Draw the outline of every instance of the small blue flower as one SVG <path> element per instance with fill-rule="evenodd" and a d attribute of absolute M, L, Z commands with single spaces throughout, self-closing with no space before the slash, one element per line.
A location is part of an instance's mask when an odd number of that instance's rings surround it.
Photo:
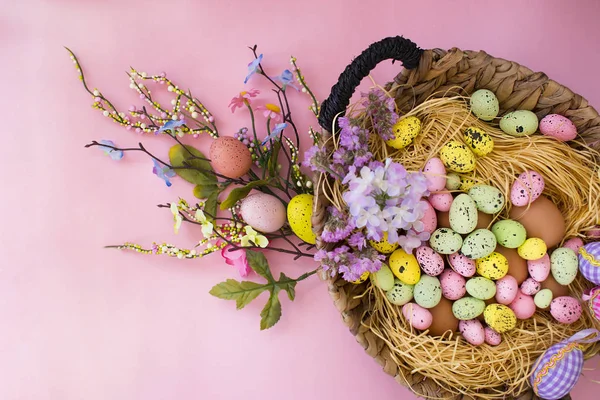
<path fill-rule="evenodd" d="M 113 160 L 118 160 L 122 159 L 124 155 L 123 151 L 119 150 L 116 150 L 109 147 L 104 147 L 107 146 L 111 146 L 116 148 L 115 143 L 109 140 L 101 140 L 100 143 L 105 146 L 99 146 L 103 151 L 106 155 L 110 156 Z"/>
<path fill-rule="evenodd" d="M 272 78 L 273 79 L 278 81 L 282 83 L 282 88 L 284 91 L 286 87 L 289 86 L 293 88 L 298 91 L 300 90 L 293 82 L 294 77 L 292 72 L 290 70 L 286 69 L 279 75 Z"/>
<path fill-rule="evenodd" d="M 157 130 L 155 134 L 157 135 L 162 132 L 164 132 L 168 130 L 170 130 L 172 135 L 174 135 L 176 130 L 176 128 L 183 126 L 185 124 L 185 120 L 184 119 L 180 119 L 178 120 L 171 120 L 165 123 L 161 128 Z"/>
<path fill-rule="evenodd" d="M 169 188 L 172 184 L 169 179 L 169 178 L 173 178 L 176 174 L 174 170 L 173 170 L 167 166 L 163 165 L 160 163 L 155 159 L 153 159 L 154 166 L 152 171 L 156 175 L 161 179 L 163 179 Z"/>
<path fill-rule="evenodd" d="M 250 63 L 248 65 L 248 74 L 244 81 L 244 85 L 248 81 L 251 76 L 258 72 L 259 72 L 259 65 L 261 62 L 263 58 L 263 54 L 260 54 L 257 58 Z"/>
<path fill-rule="evenodd" d="M 270 134 L 265 138 L 261 144 L 261 146 L 263 146 L 268 142 L 273 139 L 283 131 L 289 125 L 286 123 L 281 123 L 276 125 Z"/>

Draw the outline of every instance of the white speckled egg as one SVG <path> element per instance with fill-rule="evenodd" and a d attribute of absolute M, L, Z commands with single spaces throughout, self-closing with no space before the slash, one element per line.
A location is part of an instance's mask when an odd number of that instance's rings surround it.
<path fill-rule="evenodd" d="M 577 129 L 573 122 L 569 118 L 556 114 L 550 114 L 541 119 L 539 127 L 541 133 L 546 136 L 552 137 L 560 141 L 567 141 L 575 139 L 577 136 Z"/>
<path fill-rule="evenodd" d="M 519 137 L 533 134 L 538 129 L 538 119 L 535 113 L 527 110 L 517 110 L 504 115 L 501 119 L 499 124 L 502 131 L 512 136 Z"/>
<path fill-rule="evenodd" d="M 473 345 L 478 346 L 484 343 L 485 339 L 485 334 L 484 329 L 480 321 L 476 319 L 470 320 L 464 320 L 459 322 L 459 330 L 460 332 L 467 342 Z"/>
<path fill-rule="evenodd" d="M 423 275 L 414 288 L 414 299 L 417 304 L 424 308 L 433 308 L 440 302 L 442 295 L 440 282 L 438 278 L 427 275 Z"/>
<path fill-rule="evenodd" d="M 476 228 L 478 220 L 478 216 L 476 204 L 468 194 L 462 193 L 457 196 L 452 203 L 449 212 L 449 220 L 451 228 L 456 232 L 462 234 L 467 234 L 471 232 Z"/>
<path fill-rule="evenodd" d="M 451 229 L 447 228 L 438 228 L 432 234 L 429 241 L 430 247 L 440 254 L 450 254 L 455 253 L 460 250 L 463 243 L 462 237 Z"/>
<path fill-rule="evenodd" d="M 489 256 L 495 249 L 497 244 L 495 235 L 490 231 L 486 229 L 477 229 L 468 235 L 464 240 L 461 249 L 461 253 L 467 257 L 473 259 L 478 259 Z"/>
<path fill-rule="evenodd" d="M 481 89 L 476 91 L 472 94 L 470 98 L 470 102 L 471 110 L 475 116 L 482 120 L 487 121 L 491 121 L 498 115 L 499 111 L 499 102 L 497 98 L 494 93 L 489 90 L 485 89 Z"/>
<path fill-rule="evenodd" d="M 550 258 L 551 264 L 551 273 L 557 282 L 562 285 L 568 285 L 574 281 L 578 271 L 578 258 L 576 253 L 570 249 L 562 247 L 553 251 Z"/>
<path fill-rule="evenodd" d="M 442 295 L 446 298 L 450 300 L 457 300 L 463 297 L 466 293 L 466 283 L 464 278 L 459 274 L 450 269 L 446 269 L 440 276 L 439 278 L 442 291 Z"/>
<path fill-rule="evenodd" d="M 240 212 L 242 217 L 246 223 L 256 230 L 261 232 L 268 233 L 274 232 L 280 229 L 286 223 L 286 209 L 279 199 L 271 195 L 263 193 L 256 193 L 245 198 L 241 203 Z"/>
<path fill-rule="evenodd" d="M 474 201 L 478 210 L 487 214 L 495 214 L 502 210 L 505 204 L 505 198 L 500 190 L 492 186 L 479 184 L 480 185 L 475 185 L 469 189 L 468 194 Z"/>

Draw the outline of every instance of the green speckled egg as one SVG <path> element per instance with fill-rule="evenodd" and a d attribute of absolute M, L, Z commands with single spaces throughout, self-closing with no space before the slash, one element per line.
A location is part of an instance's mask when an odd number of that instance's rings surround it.
<path fill-rule="evenodd" d="M 382 264 L 380 270 L 375 272 L 370 275 L 373 282 L 376 286 L 385 291 L 391 290 L 394 286 L 395 278 L 390 268 L 386 264 Z"/>
<path fill-rule="evenodd" d="M 541 289 L 534 297 L 534 302 L 537 307 L 544 310 L 549 308 L 551 303 L 553 299 L 553 294 L 551 290 L 549 289 Z"/>
<path fill-rule="evenodd" d="M 551 263 L 551 271 L 552 275 L 559 284 L 564 285 L 568 285 L 574 281 L 578 271 L 578 258 L 576 253 L 572 250 L 564 246 L 553 251 L 550 257 Z"/>
<path fill-rule="evenodd" d="M 538 128 L 538 118 L 533 112 L 526 110 L 517 110 L 509 113 L 503 116 L 499 124 L 502 131 L 512 136 L 519 137 L 533 134 Z"/>
<path fill-rule="evenodd" d="M 494 214 L 501 211 L 505 204 L 505 197 L 500 190 L 492 186 L 480 184 L 474 186 L 469 190 L 468 194 L 474 201 L 478 210 L 487 214 Z"/>
<path fill-rule="evenodd" d="M 470 127 L 465 130 L 464 134 L 464 138 L 465 142 L 476 156 L 481 157 L 485 156 L 493 151 L 494 146 L 494 142 L 491 136 L 481 129 L 476 127 Z"/>
<path fill-rule="evenodd" d="M 481 89 L 476 91 L 472 94 L 470 98 L 470 102 L 471 110 L 475 116 L 482 120 L 486 121 L 490 121 L 494 119 L 498 114 L 500 109 L 498 100 L 494 93 L 489 90 Z"/>
<path fill-rule="evenodd" d="M 459 234 L 467 234 L 473 231 L 477 227 L 478 217 L 477 208 L 475 203 L 471 197 L 467 194 L 462 193 L 457 196 L 452 203 L 449 212 L 449 222 L 452 229 Z"/>
<path fill-rule="evenodd" d="M 451 172 L 447 174 L 446 185 L 446 189 L 451 190 L 457 190 L 460 188 L 461 184 L 461 178 L 458 174 L 454 172 Z"/>
<path fill-rule="evenodd" d="M 489 304 L 484 311 L 484 318 L 486 323 L 495 331 L 499 333 L 507 332 L 515 328 L 517 323 L 517 319 L 515 313 L 508 306 L 500 304 Z"/>
<path fill-rule="evenodd" d="M 473 171 L 475 169 L 476 163 L 475 157 L 472 151 L 464 144 L 457 141 L 449 141 L 440 149 L 440 157 L 446 168 L 452 171 L 460 173 L 465 173 Z"/>
<path fill-rule="evenodd" d="M 492 281 L 486 278 L 482 277 L 475 277 L 468 280 L 466 284 L 466 289 L 469 295 L 475 298 L 482 300 L 488 300 L 494 297 L 496 293 L 496 284 Z"/>
<path fill-rule="evenodd" d="M 414 286 L 414 296 L 415 302 L 419 305 L 424 308 L 433 308 L 439 303 L 441 299 L 442 293 L 440 282 L 438 278 L 427 275 L 423 275 L 418 283 Z"/>
<path fill-rule="evenodd" d="M 504 247 L 513 249 L 519 247 L 525 242 L 527 234 L 525 227 L 520 223 L 513 220 L 508 219 L 495 222 L 491 229 L 496 237 L 498 243 Z"/>
<path fill-rule="evenodd" d="M 410 116 L 405 118 L 400 119 L 392 128 L 394 134 L 394 138 L 390 140 L 386 141 L 386 144 L 396 149 L 402 149 L 406 147 L 411 144 L 416 136 L 420 133 L 421 129 L 421 122 L 416 116 Z"/>
<path fill-rule="evenodd" d="M 440 254 L 451 254 L 455 253 L 460 250 L 463 243 L 461 235 L 449 228 L 438 228 L 431 234 L 429 243 L 431 248 Z"/>
<path fill-rule="evenodd" d="M 497 252 L 493 252 L 485 257 L 476 260 L 476 270 L 478 274 L 482 276 L 491 280 L 498 280 L 504 277 L 508 272 L 508 268 L 509 266 L 507 258 L 503 255 Z"/>
<path fill-rule="evenodd" d="M 395 279 L 392 289 L 386 292 L 386 296 L 389 301 L 393 304 L 401 306 L 410 302 L 413 298 L 414 289 L 414 285 L 406 284 L 397 279 Z"/>
<path fill-rule="evenodd" d="M 495 236 L 492 232 L 486 229 L 477 229 L 467 236 L 464 240 L 461 249 L 461 253 L 465 256 L 471 259 L 477 259 L 485 257 L 492 253 L 495 250 L 497 243 Z"/>
<path fill-rule="evenodd" d="M 471 297 L 463 297 L 453 303 L 452 307 L 452 311 L 455 317 L 460 320 L 470 320 L 475 318 L 482 314 L 485 308 L 485 301 Z"/>

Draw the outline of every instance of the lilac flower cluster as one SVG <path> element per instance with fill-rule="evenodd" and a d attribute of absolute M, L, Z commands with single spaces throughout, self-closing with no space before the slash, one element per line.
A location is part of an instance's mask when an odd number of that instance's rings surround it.
<path fill-rule="evenodd" d="M 373 129 L 382 139 L 387 140 L 394 138 L 393 126 L 398 120 L 398 116 L 395 111 L 395 104 L 394 100 L 388 96 L 380 89 L 374 89 L 361 96 L 367 99 L 362 103 L 365 107 L 365 113 L 371 118 Z"/>
<path fill-rule="evenodd" d="M 335 243 L 343 240 L 347 238 L 355 228 L 354 224 L 350 221 L 346 215 L 334 207 L 328 207 L 328 218 L 324 226 L 324 228 L 321 234 L 321 239 L 326 242 L 331 243 Z"/>
<path fill-rule="evenodd" d="M 364 250 L 352 249 L 344 244 L 336 248 L 332 251 L 320 250 L 315 254 L 314 259 L 321 264 L 323 269 L 328 272 L 333 276 L 336 272 L 342 275 L 343 279 L 347 281 L 355 281 L 359 279 L 364 272 L 377 272 L 381 267 L 385 256 L 379 253 L 375 250 L 369 247 L 362 248 Z"/>

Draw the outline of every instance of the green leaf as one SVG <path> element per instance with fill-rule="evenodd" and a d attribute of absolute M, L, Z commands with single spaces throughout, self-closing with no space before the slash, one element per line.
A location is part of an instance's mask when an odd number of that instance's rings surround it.
<path fill-rule="evenodd" d="M 249 264 L 252 269 L 259 275 L 265 278 L 270 283 L 274 283 L 275 281 L 271 273 L 268 262 L 264 254 L 260 252 L 254 251 L 246 248 L 246 257 Z"/>
<path fill-rule="evenodd" d="M 267 286 L 249 281 L 245 281 L 239 282 L 233 279 L 229 279 L 224 282 L 217 284 L 210 290 L 210 294 L 216 297 L 227 300 L 236 300 L 236 305 L 238 310 L 243 308 L 247 305 L 259 295 L 267 289 Z"/>
<path fill-rule="evenodd" d="M 260 329 L 262 330 L 269 329 L 277 323 L 281 317 L 281 304 L 278 298 L 278 290 L 271 290 L 269 298 L 265 306 L 261 312 L 261 316 Z"/>
<path fill-rule="evenodd" d="M 204 154 L 190 145 L 183 146 L 178 144 L 171 147 L 169 151 L 169 159 L 172 167 L 191 167 L 200 169 L 204 171 L 200 171 L 195 169 L 174 169 L 175 173 L 183 179 L 191 183 L 202 185 L 211 184 L 209 183 L 216 184 L 217 180 L 215 175 L 211 173 L 212 168 L 209 162 L 205 160 Z M 193 158 L 195 156 L 203 159 Z"/>
<path fill-rule="evenodd" d="M 239 201 L 245 198 L 253 188 L 263 186 L 267 186 L 268 182 L 264 180 L 259 180 L 257 181 L 253 181 L 249 183 L 245 186 L 236 188 L 232 190 L 226 199 L 222 202 L 220 206 L 221 210 L 226 210 L 232 207 Z"/>
<path fill-rule="evenodd" d="M 295 297 L 295 289 L 297 282 L 298 281 L 293 280 L 285 275 L 284 273 L 281 273 L 277 285 L 281 289 L 286 291 L 288 295 L 288 298 L 292 301 L 294 301 Z"/>
<path fill-rule="evenodd" d="M 277 171 L 278 157 L 281 147 L 281 143 L 278 139 L 273 145 L 272 152 L 271 150 L 271 155 L 268 162 L 268 168 L 269 174 L 272 178 L 273 177 L 277 176 Z"/>
<path fill-rule="evenodd" d="M 214 191 L 216 192 L 211 193 L 205 201 L 204 210 L 208 215 L 206 215 L 209 220 L 213 220 L 215 216 L 216 218 L 217 213 L 218 199 L 219 191 Z"/>
<path fill-rule="evenodd" d="M 218 192 L 219 189 L 217 185 L 213 184 L 207 185 L 198 184 L 193 188 L 193 193 L 196 198 L 202 199 L 206 199 L 210 196 L 215 192 Z"/>

